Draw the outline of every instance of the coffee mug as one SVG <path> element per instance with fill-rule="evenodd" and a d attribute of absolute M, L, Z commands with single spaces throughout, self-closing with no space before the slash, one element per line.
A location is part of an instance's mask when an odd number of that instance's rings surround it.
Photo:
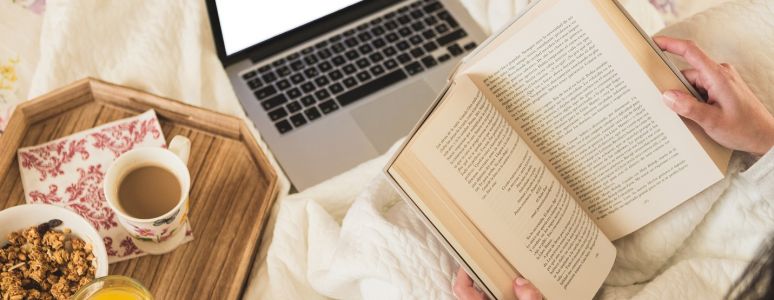
<path fill-rule="evenodd" d="M 168 149 L 151 147 L 133 149 L 119 156 L 108 170 L 104 182 L 104 193 L 109 206 L 118 217 L 119 222 L 131 236 L 140 250 L 152 254 L 161 254 L 174 250 L 185 239 L 184 225 L 188 218 L 188 201 L 191 182 L 190 175 L 187 165 L 191 144 L 190 140 L 182 136 L 175 136 L 169 145 Z M 119 189 L 122 182 L 131 172 L 144 167 L 156 167 L 161 168 L 173 175 L 179 184 L 180 190 L 180 196 L 174 208 L 158 216 L 145 219 L 132 216 L 121 206 L 119 198 Z"/>

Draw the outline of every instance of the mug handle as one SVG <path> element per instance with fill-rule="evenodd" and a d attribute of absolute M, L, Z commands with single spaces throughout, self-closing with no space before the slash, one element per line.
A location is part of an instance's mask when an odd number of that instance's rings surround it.
<path fill-rule="evenodd" d="M 174 153 L 180 158 L 183 163 L 187 165 L 190 153 L 191 143 L 189 139 L 183 136 L 178 135 L 173 138 L 168 147 L 168 150 Z"/>

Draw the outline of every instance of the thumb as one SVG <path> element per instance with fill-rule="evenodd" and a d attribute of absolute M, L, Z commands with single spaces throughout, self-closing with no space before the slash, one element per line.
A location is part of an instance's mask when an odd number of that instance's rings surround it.
<path fill-rule="evenodd" d="M 514 292 L 518 300 L 542 300 L 543 298 L 540 292 L 531 282 L 526 279 L 522 277 L 519 277 L 514 280 L 513 286 Z"/>
<path fill-rule="evenodd" d="M 707 120 L 713 119 L 715 112 L 716 114 L 715 108 L 708 104 L 701 102 L 691 95 L 682 91 L 670 90 L 663 93 L 662 97 L 665 104 L 672 110 L 679 115 L 694 121 L 703 127 Z"/>

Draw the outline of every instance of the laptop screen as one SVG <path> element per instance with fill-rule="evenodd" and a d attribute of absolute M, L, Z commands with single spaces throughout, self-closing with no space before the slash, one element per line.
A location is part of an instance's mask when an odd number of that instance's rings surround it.
<path fill-rule="evenodd" d="M 230 55 L 277 36 L 308 23 L 365 0 L 294 0 L 262 1 L 216 0 L 216 2 L 226 55 Z"/>

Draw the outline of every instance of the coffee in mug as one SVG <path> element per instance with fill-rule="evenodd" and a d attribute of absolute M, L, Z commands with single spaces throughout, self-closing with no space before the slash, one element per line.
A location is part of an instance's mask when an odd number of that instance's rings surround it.
<path fill-rule="evenodd" d="M 119 183 L 118 199 L 118 203 L 121 209 L 131 216 L 140 219 L 151 219 L 162 215 L 172 210 L 177 205 L 182 193 L 180 184 L 176 177 L 169 171 L 159 166 L 143 166 L 129 172 Z"/>

